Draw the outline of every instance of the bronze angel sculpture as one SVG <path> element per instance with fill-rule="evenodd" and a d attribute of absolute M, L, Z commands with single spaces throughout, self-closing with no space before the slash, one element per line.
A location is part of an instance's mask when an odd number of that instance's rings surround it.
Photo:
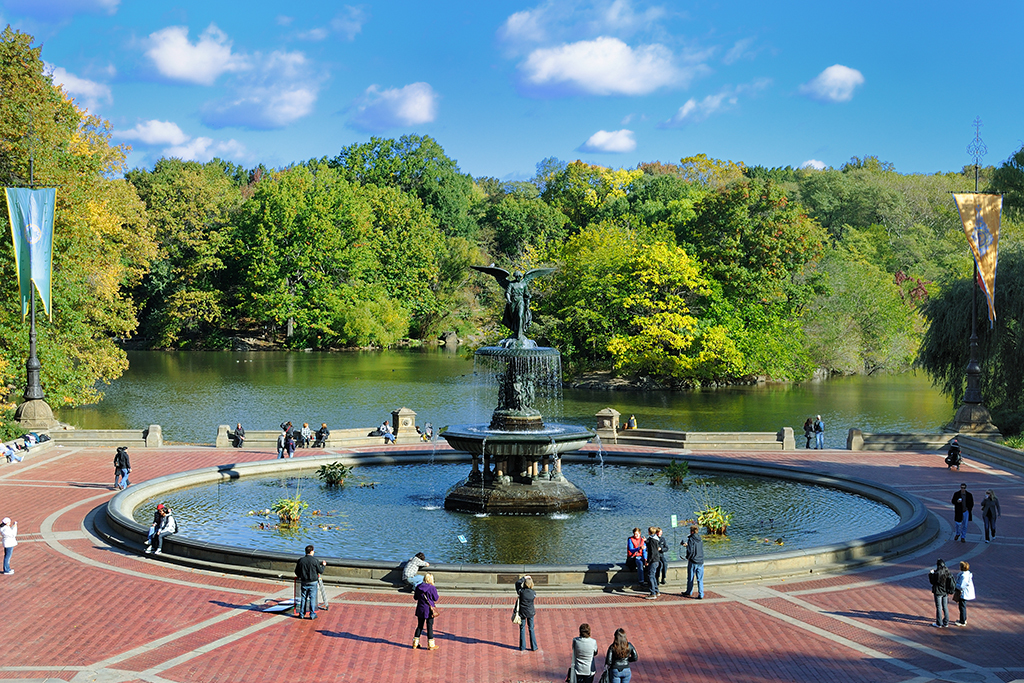
<path fill-rule="evenodd" d="M 511 273 L 504 269 L 491 264 L 490 266 L 471 266 L 475 270 L 491 275 L 503 289 L 506 303 L 502 319 L 502 323 L 512 331 L 513 335 L 512 339 L 519 345 L 523 345 L 527 341 L 526 330 L 532 321 L 530 306 L 529 282 L 535 278 L 555 271 L 555 268 L 535 268 L 525 272 L 515 271 Z"/>

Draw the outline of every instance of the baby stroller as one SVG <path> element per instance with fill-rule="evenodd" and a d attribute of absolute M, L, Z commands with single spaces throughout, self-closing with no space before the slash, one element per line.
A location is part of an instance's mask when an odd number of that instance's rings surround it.
<path fill-rule="evenodd" d="M 945 462 L 947 465 L 947 470 L 954 468 L 954 467 L 959 471 L 962 459 L 961 449 L 956 438 L 954 438 L 950 443 Z"/>

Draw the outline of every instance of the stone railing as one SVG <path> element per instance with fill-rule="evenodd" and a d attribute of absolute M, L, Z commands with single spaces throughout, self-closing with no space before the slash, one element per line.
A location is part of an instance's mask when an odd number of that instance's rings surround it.
<path fill-rule="evenodd" d="M 866 433 L 856 428 L 848 430 L 847 443 L 847 449 L 855 451 L 911 451 L 920 450 L 931 451 L 944 450 L 957 433 Z"/>
<path fill-rule="evenodd" d="M 960 434 L 958 440 L 964 456 L 984 461 L 1017 472 L 1024 473 L 1024 452 L 1008 447 L 991 440 L 974 437 Z"/>
<path fill-rule="evenodd" d="M 375 427 L 356 428 L 331 430 L 324 448 L 340 448 L 379 445 L 384 445 L 384 440 L 382 436 L 369 436 L 370 431 L 374 431 Z M 264 449 L 276 451 L 278 437 L 282 430 L 246 430 L 244 448 L 249 449 Z M 227 425 L 219 425 L 215 444 L 216 448 L 229 448 L 234 445 L 232 435 L 234 430 Z M 421 442 L 420 436 L 413 428 L 411 432 L 407 429 L 399 432 L 396 438 L 396 443 L 408 445 Z M 313 439 L 315 443 L 315 429 Z"/>
<path fill-rule="evenodd" d="M 163 446 L 162 429 L 160 425 L 151 425 L 147 428 L 139 430 L 124 430 L 110 429 L 106 430 L 64 429 L 56 429 L 49 432 L 53 442 L 57 445 L 65 447 L 108 447 L 126 446 L 130 448 L 158 448 Z"/>
<path fill-rule="evenodd" d="M 691 432 L 651 429 L 621 429 L 617 430 L 599 427 L 597 433 L 603 444 L 620 445 L 630 445 L 684 449 L 699 451 L 777 451 L 796 450 L 793 429 L 787 426 L 776 432 Z"/>

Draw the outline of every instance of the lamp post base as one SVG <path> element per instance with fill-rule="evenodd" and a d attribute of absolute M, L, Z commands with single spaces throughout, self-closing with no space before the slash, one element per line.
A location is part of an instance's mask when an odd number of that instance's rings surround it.
<path fill-rule="evenodd" d="M 974 435 L 984 438 L 1002 438 L 998 428 L 992 423 L 990 414 L 983 404 L 977 403 L 964 403 L 958 409 L 952 422 L 946 426 L 947 430 L 969 435 Z"/>
<path fill-rule="evenodd" d="M 32 399 L 20 404 L 16 410 L 14 420 L 27 430 L 48 430 L 56 427 L 60 424 L 54 417 L 51 407 L 43 399 Z"/>

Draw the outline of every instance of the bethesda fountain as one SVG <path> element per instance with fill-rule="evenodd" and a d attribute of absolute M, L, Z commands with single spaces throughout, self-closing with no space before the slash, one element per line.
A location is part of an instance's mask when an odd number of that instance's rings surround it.
<path fill-rule="evenodd" d="M 445 508 L 449 510 L 506 514 L 538 514 L 588 509 L 587 496 L 562 475 L 560 454 L 580 449 L 596 435 L 592 430 L 576 426 L 545 423 L 540 412 L 534 407 L 539 393 L 558 393 L 561 385 L 560 353 L 555 349 L 539 346 L 525 335 L 531 321 L 529 284 L 532 279 L 553 272 L 553 267 L 511 273 L 493 265 L 472 267 L 494 277 L 503 289 L 506 303 L 502 321 L 514 334 L 496 345 L 481 348 L 474 353 L 477 366 L 494 376 L 498 389 L 498 401 L 489 424 L 449 426 L 441 435 L 454 449 L 472 454 L 472 469 L 466 479 L 453 487 L 445 497 Z"/>

